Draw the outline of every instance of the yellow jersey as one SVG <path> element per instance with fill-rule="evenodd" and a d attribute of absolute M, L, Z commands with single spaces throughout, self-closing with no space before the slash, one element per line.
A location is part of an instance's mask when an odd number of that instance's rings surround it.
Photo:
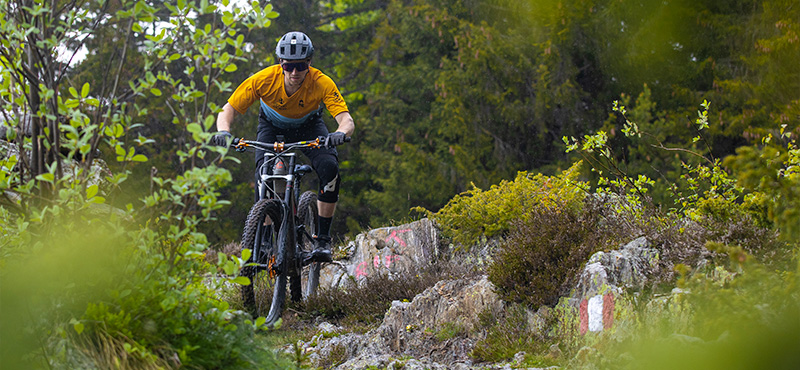
<path fill-rule="evenodd" d="M 309 117 L 321 111 L 324 105 L 332 116 L 348 111 L 346 104 L 333 80 L 316 68 L 310 67 L 306 76 L 298 91 L 288 97 L 285 92 L 283 71 L 281 65 L 274 65 L 264 69 L 249 77 L 236 89 L 228 100 L 229 104 L 240 113 L 244 114 L 255 101 L 260 99 L 261 110 L 275 126 L 286 129 L 297 128 L 306 122 Z"/>

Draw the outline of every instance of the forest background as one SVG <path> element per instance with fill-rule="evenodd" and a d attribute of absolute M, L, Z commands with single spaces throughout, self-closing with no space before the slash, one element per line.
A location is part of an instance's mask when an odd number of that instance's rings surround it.
<path fill-rule="evenodd" d="M 653 142 L 664 146 L 691 141 L 698 133 L 694 124 L 701 101 L 713 102 L 713 125 L 693 150 L 709 158 L 726 158 L 743 146 L 760 145 L 763 137 L 785 125 L 796 130 L 800 107 L 800 47 L 797 39 L 800 10 L 789 1 L 372 1 L 271 1 L 280 15 L 269 29 L 251 31 L 244 41 L 253 45 L 239 69 L 225 79 L 234 85 L 261 68 L 274 63 L 274 40 L 289 30 L 305 30 L 316 46 L 314 65 L 335 78 L 358 124 L 354 143 L 341 148 L 343 182 L 342 197 L 334 231 L 352 236 L 364 229 L 407 218 L 412 207 L 437 210 L 455 195 L 475 187 L 486 188 L 523 171 L 551 174 L 567 168 L 574 159 L 564 152 L 562 139 L 603 129 L 628 173 L 647 175 L 657 181 L 652 196 L 658 201 L 666 200 L 661 195 L 691 156 L 644 146 L 628 147 L 629 142 L 620 132 L 626 120 L 612 110 L 612 102 L 619 99 L 635 111 L 632 120 L 655 136 Z M 250 158 L 232 170 L 234 182 L 223 196 L 232 201 L 232 207 L 221 210 L 212 236 L 224 241 L 236 239 L 251 195 L 252 169 Z M 169 140 L 187 134 L 168 124 L 171 112 L 155 107 L 143 128 L 157 143 L 150 154 L 158 168 L 170 168 Z M 252 109 L 234 128 L 235 136 L 253 136 L 258 110 Z M 78 81 L 96 78 L 97 71 L 89 68 L 75 76 Z M 104 41 L 101 48 L 114 48 L 113 43 Z M 214 97 L 220 106 L 227 96 Z"/>
<path fill-rule="evenodd" d="M 568 167 L 573 160 L 564 150 L 562 137 L 578 137 L 602 128 L 627 172 L 645 174 L 657 181 L 652 194 L 656 202 L 689 157 L 673 151 L 654 151 L 645 146 L 628 147 L 629 141 L 620 132 L 626 120 L 612 110 L 612 101 L 619 100 L 634 110 L 632 119 L 661 146 L 690 141 L 697 134 L 694 122 L 701 101 L 712 102 L 714 124 L 693 150 L 711 159 L 735 155 L 737 148 L 756 144 L 783 125 L 795 130 L 800 110 L 800 48 L 797 40 L 800 11 L 789 1 L 397 1 L 391 0 L 269 1 L 278 16 L 270 27 L 247 30 L 239 47 L 245 51 L 235 70 L 221 79 L 234 87 L 251 74 L 275 62 L 274 43 L 285 31 L 302 30 L 312 38 L 316 49 L 313 65 L 333 77 L 345 97 L 358 127 L 352 143 L 341 148 L 342 196 L 333 230 L 339 237 L 408 218 L 413 207 L 437 210 L 455 195 L 475 187 L 486 188 L 523 171 L 551 174 Z M 149 158 L 148 165 L 135 167 L 117 204 L 126 204 L 151 188 L 151 171 L 167 177 L 186 170 L 173 146 L 192 135 L 183 125 L 172 124 L 176 111 L 154 100 L 135 101 L 147 112 L 132 133 L 155 141 L 139 150 Z M 121 24 L 99 24 L 97 32 L 84 43 L 86 58 L 70 67 L 69 85 L 79 87 L 89 81 L 94 95 L 106 88 L 108 70 L 127 52 L 124 78 L 134 79 L 145 59 L 136 55 L 149 33 L 156 34 L 157 27 L 131 33 Z M 237 239 L 252 198 L 253 158 L 240 154 L 241 164 L 227 166 L 234 178 L 220 195 L 232 204 L 216 211 L 217 221 L 203 226 L 213 244 Z M 258 110 L 253 108 L 233 126 L 236 137 L 254 137 Z M 223 105 L 231 91 L 208 90 L 207 102 Z M 136 99 L 122 83 L 119 95 Z M 156 13 L 166 21 L 167 12 Z"/>

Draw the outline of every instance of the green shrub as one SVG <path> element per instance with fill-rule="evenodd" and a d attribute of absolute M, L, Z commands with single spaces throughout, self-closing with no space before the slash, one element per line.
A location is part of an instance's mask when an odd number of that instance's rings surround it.
<path fill-rule="evenodd" d="M 481 236 L 489 237 L 506 234 L 511 228 L 513 221 L 524 218 L 537 209 L 554 207 L 579 208 L 584 197 L 586 184 L 576 181 L 580 172 L 581 162 L 577 162 L 557 176 L 552 177 L 539 174 L 531 174 L 521 171 L 513 181 L 503 181 L 487 190 L 475 188 L 453 198 L 441 209 L 435 213 L 416 208 L 417 211 L 422 211 L 439 224 L 445 236 L 451 237 L 455 242 L 468 247 L 477 242 Z"/>
<path fill-rule="evenodd" d="M 219 106 L 199 97 L 231 91 L 229 84 L 220 83 L 223 74 L 233 72 L 244 57 L 232 49 L 206 47 L 233 43 L 242 29 L 264 25 L 277 15 L 268 4 L 254 12 L 231 8 L 227 22 L 210 24 L 203 30 L 192 27 L 172 27 L 143 43 L 127 44 L 136 55 L 122 60 L 107 78 L 125 81 L 123 90 L 106 89 L 80 73 L 65 78 L 41 80 L 8 78 L 33 67 L 43 75 L 65 68 L 56 58 L 57 46 L 68 44 L 71 32 L 81 31 L 89 38 L 103 34 L 113 39 L 113 28 L 85 29 L 84 20 L 121 17 L 131 24 L 153 21 L 156 10 L 166 17 L 192 13 L 187 24 L 217 8 L 194 3 L 166 1 L 167 13 L 143 3 L 122 2 L 109 10 L 92 1 L 82 2 L 67 16 L 54 16 L 64 10 L 42 2 L 36 10 L 25 7 L 13 8 L 14 15 L 1 24 L 5 48 L 40 55 L 34 63 L 21 52 L 4 53 L 0 94 L 1 110 L 8 113 L 2 124 L 10 133 L 24 132 L 24 116 L 31 116 L 46 133 L 36 137 L 9 135 L 14 145 L 0 148 L 0 314 L 0 361 L 4 368 L 275 368 L 274 354 L 255 342 L 257 326 L 215 297 L 219 286 L 248 282 L 238 274 L 242 259 L 221 257 L 209 265 L 202 257 L 209 244 L 200 226 L 215 221 L 215 215 L 227 202 L 221 199 L 219 188 L 232 180 L 229 172 L 218 166 L 226 161 L 225 148 L 208 145 Z M 175 127 L 176 139 L 157 151 L 167 152 L 175 163 L 151 162 L 145 167 L 136 164 L 150 161 L 146 147 L 154 141 L 142 122 Z M 20 20 L 37 18 L 41 29 L 60 30 L 33 46 L 24 35 L 33 26 Z M 192 69 L 174 68 L 179 56 L 210 66 L 206 78 L 191 79 Z M 157 106 L 175 108 L 166 116 L 153 116 L 147 108 Z M 96 155 L 102 155 L 114 170 L 94 167 Z M 140 184 L 150 181 L 149 191 L 125 182 L 129 177 Z M 144 169 L 149 177 L 133 176 L 133 169 Z"/>

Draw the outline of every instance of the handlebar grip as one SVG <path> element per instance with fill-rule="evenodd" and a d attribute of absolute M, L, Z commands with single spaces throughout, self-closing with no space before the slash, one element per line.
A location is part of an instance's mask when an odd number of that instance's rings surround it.
<path fill-rule="evenodd" d="M 322 136 L 318 136 L 318 139 L 323 146 L 325 146 L 326 139 L 329 137 L 324 135 Z M 350 137 L 345 136 L 344 142 L 349 142 L 353 139 Z"/>

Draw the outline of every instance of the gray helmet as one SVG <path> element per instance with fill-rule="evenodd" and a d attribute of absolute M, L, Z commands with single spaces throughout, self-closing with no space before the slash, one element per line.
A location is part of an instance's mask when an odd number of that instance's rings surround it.
<path fill-rule="evenodd" d="M 301 32 L 295 31 L 285 34 L 279 41 L 276 48 L 277 57 L 281 59 L 290 60 L 307 59 L 312 57 L 314 50 L 311 40 L 308 36 Z"/>

